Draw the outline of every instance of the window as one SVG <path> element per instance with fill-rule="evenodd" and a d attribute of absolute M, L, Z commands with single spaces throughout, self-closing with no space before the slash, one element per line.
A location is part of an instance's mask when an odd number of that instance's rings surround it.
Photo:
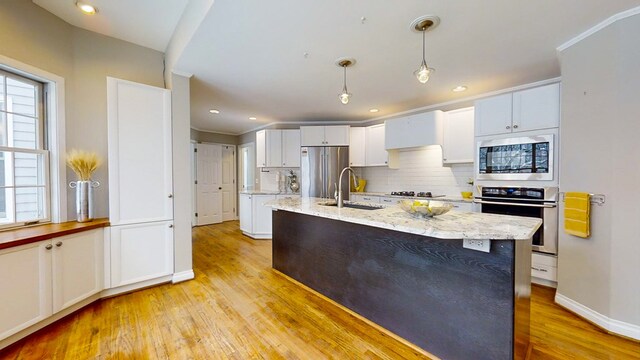
<path fill-rule="evenodd" d="M 50 212 L 49 205 L 49 153 L 46 149 L 44 129 L 45 129 L 43 84 L 13 73 L 0 70 L 0 227 L 7 227 L 18 226 L 37 221 L 48 221 Z"/>

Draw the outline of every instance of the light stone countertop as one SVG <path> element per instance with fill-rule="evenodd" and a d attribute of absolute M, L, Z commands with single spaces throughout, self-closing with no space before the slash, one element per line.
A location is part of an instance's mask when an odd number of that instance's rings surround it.
<path fill-rule="evenodd" d="M 541 219 L 481 213 L 461 212 L 453 210 L 443 215 L 427 219 L 417 218 L 402 210 L 398 205 L 385 207 L 377 210 L 364 210 L 349 208 L 338 208 L 334 206 L 318 205 L 328 199 L 310 198 L 286 198 L 267 202 L 265 206 L 271 206 L 275 209 L 310 215 L 397 231 L 445 239 L 499 239 L 529 240 L 542 223 Z"/>
<path fill-rule="evenodd" d="M 474 199 L 465 199 L 460 196 L 451 196 L 447 195 L 443 197 L 432 198 L 412 197 L 405 196 L 391 195 L 386 193 L 374 192 L 351 192 L 350 195 L 374 196 L 383 197 L 388 197 L 402 199 L 428 200 L 448 201 L 455 202 L 472 203 Z"/>
<path fill-rule="evenodd" d="M 273 191 L 265 190 L 244 190 L 239 192 L 240 194 L 257 195 L 283 195 L 300 196 L 300 193 L 284 192 Z"/>

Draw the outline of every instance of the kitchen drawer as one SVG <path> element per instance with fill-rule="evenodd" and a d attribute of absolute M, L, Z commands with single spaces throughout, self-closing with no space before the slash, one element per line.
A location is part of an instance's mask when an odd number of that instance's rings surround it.
<path fill-rule="evenodd" d="M 351 201 L 359 202 L 372 203 L 380 203 L 380 196 L 366 195 L 352 194 L 354 193 L 351 194 Z"/>
<path fill-rule="evenodd" d="M 454 210 L 464 212 L 472 212 L 474 211 L 473 207 L 473 203 L 459 202 L 451 202 L 452 205 L 453 203 L 454 209 Z"/>
<path fill-rule="evenodd" d="M 557 257 L 550 255 L 541 254 L 537 253 L 532 253 L 532 276 L 538 278 L 553 281 L 557 281 Z"/>
<path fill-rule="evenodd" d="M 380 203 L 386 205 L 395 205 L 401 200 L 397 198 L 385 197 L 380 197 L 379 200 Z"/>

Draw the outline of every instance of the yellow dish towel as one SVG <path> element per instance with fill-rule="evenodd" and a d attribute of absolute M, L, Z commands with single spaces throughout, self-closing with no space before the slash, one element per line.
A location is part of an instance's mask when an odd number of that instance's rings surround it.
<path fill-rule="evenodd" d="M 588 238 L 590 235 L 590 196 L 588 193 L 576 192 L 565 192 L 565 205 L 564 214 L 565 218 L 564 225 L 565 232 L 572 235 L 584 238 Z"/>

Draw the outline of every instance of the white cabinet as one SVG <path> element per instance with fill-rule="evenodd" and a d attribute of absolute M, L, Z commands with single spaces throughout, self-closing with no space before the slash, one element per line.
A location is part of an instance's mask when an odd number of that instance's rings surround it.
<path fill-rule="evenodd" d="M 399 118 L 387 120 L 385 122 L 385 132 L 384 145 L 387 150 L 403 149 L 427 146 L 432 145 L 442 145 L 442 139 L 444 116 L 442 111 L 437 110 L 435 111 L 421 113 Z"/>
<path fill-rule="evenodd" d="M 107 77 L 109 194 L 109 216 L 111 224 L 110 250 L 111 288 L 172 274 L 173 267 L 173 216 L 172 150 L 171 127 L 171 94 L 169 90 Z"/>
<path fill-rule="evenodd" d="M 385 124 L 371 126 L 366 128 L 365 163 L 366 166 L 386 166 L 388 162 L 388 154 L 385 148 Z"/>
<path fill-rule="evenodd" d="M 304 126 L 300 127 L 301 135 L 301 146 L 348 146 L 350 141 L 349 134 L 349 126 L 345 125 L 340 125 L 336 126 Z"/>
<path fill-rule="evenodd" d="M 368 195 L 364 195 L 355 193 L 351 193 L 350 196 L 350 200 L 355 202 L 376 203 L 380 203 L 380 196 Z"/>
<path fill-rule="evenodd" d="M 102 229 L 98 229 L 69 235 L 52 240 L 53 248 L 53 312 L 55 313 L 66 308 L 103 290 L 104 268 L 104 233 Z"/>
<path fill-rule="evenodd" d="M 365 140 L 366 136 L 365 137 L 366 127 L 350 127 L 350 133 L 349 156 L 350 166 L 355 167 L 361 167 L 365 166 L 366 150 Z"/>
<path fill-rule="evenodd" d="M 282 167 L 282 130 L 266 130 L 266 141 L 265 145 L 266 159 L 266 167 Z"/>
<path fill-rule="evenodd" d="M 253 195 L 252 203 L 253 202 L 252 220 L 253 224 L 253 233 L 254 237 L 265 237 L 270 238 L 272 231 L 272 207 L 264 205 L 265 203 L 276 199 L 276 195 Z"/>
<path fill-rule="evenodd" d="M 282 167 L 300 167 L 300 130 L 294 129 L 290 130 L 282 130 Z"/>
<path fill-rule="evenodd" d="M 0 252 L 0 289 L 0 340 L 29 327 L 68 307 L 77 303 L 103 290 L 103 271 L 104 267 L 103 230 L 98 229 L 2 250 Z"/>
<path fill-rule="evenodd" d="M 239 197 L 239 217 L 240 229 L 243 233 L 250 234 L 253 232 L 252 219 L 252 195 L 246 194 L 241 193 Z"/>
<path fill-rule="evenodd" d="M 558 127 L 560 116 L 560 84 L 557 83 L 475 101 L 475 136 L 481 136 L 493 135 Z"/>
<path fill-rule="evenodd" d="M 390 206 L 391 205 L 396 205 L 401 199 L 394 197 L 386 197 L 382 196 L 379 201 L 381 204 Z"/>
<path fill-rule="evenodd" d="M 464 212 L 477 212 L 474 208 L 474 203 L 470 202 L 452 202 L 450 203 L 454 206 L 454 210 Z"/>
<path fill-rule="evenodd" d="M 261 130 L 256 133 L 256 151 L 257 167 L 267 167 L 271 168 L 280 167 L 300 167 L 300 131 L 295 129 L 290 130 Z"/>
<path fill-rule="evenodd" d="M 257 167 L 267 167 L 266 154 L 266 130 L 262 130 L 257 132 L 256 133 L 256 163 Z"/>
<path fill-rule="evenodd" d="M 549 128 L 559 127 L 560 109 L 560 84 L 553 84 L 517 92 L 513 94 L 513 131 L 526 131 Z"/>
<path fill-rule="evenodd" d="M 454 163 L 474 163 L 474 108 L 470 107 L 451 111 L 445 113 L 443 140 L 443 163 L 453 164 Z"/>
<path fill-rule="evenodd" d="M 0 250 L 0 301 L 0 339 L 3 339 L 48 317 L 52 314 L 52 305 L 51 240 Z"/>
<path fill-rule="evenodd" d="M 173 274 L 173 230 L 171 221 L 138 224 L 134 224 L 112 227 L 111 232 L 110 254 L 111 258 L 111 287 L 115 287 L 132 284 Z"/>

